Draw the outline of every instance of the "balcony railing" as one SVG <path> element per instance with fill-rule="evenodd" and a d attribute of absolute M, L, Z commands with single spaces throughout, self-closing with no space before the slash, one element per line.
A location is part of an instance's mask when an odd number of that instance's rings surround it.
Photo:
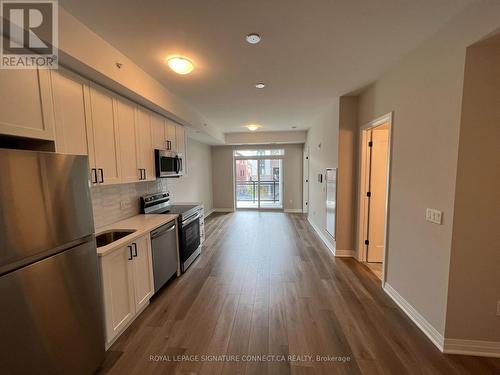
<path fill-rule="evenodd" d="M 260 181 L 260 183 L 256 181 L 236 181 L 236 195 L 237 201 L 244 201 L 255 202 L 259 199 L 258 190 L 260 184 L 260 201 L 275 202 L 280 202 L 280 197 L 279 180 L 275 180 L 271 181 Z"/>

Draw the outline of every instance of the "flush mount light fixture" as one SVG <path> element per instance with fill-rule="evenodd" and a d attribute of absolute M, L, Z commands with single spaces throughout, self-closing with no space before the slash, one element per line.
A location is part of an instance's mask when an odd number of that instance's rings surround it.
<path fill-rule="evenodd" d="M 262 89 L 266 87 L 266 85 L 264 83 L 260 82 L 261 83 L 258 83 L 254 86 L 258 89 Z"/>
<path fill-rule="evenodd" d="M 175 72 L 179 74 L 184 75 L 188 74 L 193 71 L 194 67 L 193 63 L 188 59 L 186 57 L 178 56 L 171 56 L 167 58 L 167 63 L 170 68 Z"/>
<path fill-rule="evenodd" d="M 260 128 L 262 127 L 262 125 L 256 124 L 251 124 L 243 126 L 245 127 L 249 130 L 251 131 L 255 131 Z"/>
<path fill-rule="evenodd" d="M 261 41 L 261 37 L 259 34 L 255 33 L 251 33 L 246 36 L 246 41 L 251 44 L 256 44 L 260 42 Z"/>

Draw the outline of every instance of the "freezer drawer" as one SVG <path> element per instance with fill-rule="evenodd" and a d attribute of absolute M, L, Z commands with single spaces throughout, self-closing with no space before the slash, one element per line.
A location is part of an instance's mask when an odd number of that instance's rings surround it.
<path fill-rule="evenodd" d="M 80 245 L 7 274 L 0 277 L 0 292 L 2 308 L 0 310 L 0 374 L 92 374 L 104 359 L 104 326 L 95 240 Z"/>

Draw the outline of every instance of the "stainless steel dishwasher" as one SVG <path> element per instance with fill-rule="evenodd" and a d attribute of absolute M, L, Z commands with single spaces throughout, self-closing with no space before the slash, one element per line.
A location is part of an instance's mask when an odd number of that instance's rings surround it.
<path fill-rule="evenodd" d="M 152 254 L 154 285 L 155 294 L 177 271 L 178 266 L 177 243 L 177 238 L 176 221 L 165 224 L 151 232 Z"/>

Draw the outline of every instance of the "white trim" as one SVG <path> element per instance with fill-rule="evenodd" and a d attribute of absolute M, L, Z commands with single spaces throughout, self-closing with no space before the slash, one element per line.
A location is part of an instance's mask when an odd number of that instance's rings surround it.
<path fill-rule="evenodd" d="M 386 282 L 383 288 L 386 293 L 401 309 L 417 326 L 431 341 L 440 351 L 443 351 L 444 342 L 444 338 L 422 315 L 391 286 Z"/>
<path fill-rule="evenodd" d="M 326 246 L 332 253 L 335 257 L 335 248 L 334 244 L 331 243 L 321 231 L 312 221 L 309 216 L 308 216 L 307 220 L 314 230 L 319 237 Z"/>
<path fill-rule="evenodd" d="M 215 212 L 215 209 L 211 208 L 213 209 L 211 209 L 207 212 L 205 212 L 204 217 L 205 218 L 209 217 L 211 214 Z"/>
<path fill-rule="evenodd" d="M 232 208 L 214 208 L 213 207 L 212 212 L 223 212 L 225 213 L 230 212 L 234 212 L 234 209 Z"/>
<path fill-rule="evenodd" d="M 287 213 L 303 213 L 303 210 L 301 209 L 285 209 L 284 212 Z"/>
<path fill-rule="evenodd" d="M 391 189 L 390 183 L 392 152 L 393 112 L 390 112 L 360 127 L 359 148 L 358 154 L 360 158 L 358 172 L 358 181 L 362 181 L 358 185 L 358 208 L 357 206 L 358 217 L 356 225 L 358 234 L 357 243 L 357 259 L 365 262 L 367 257 L 366 248 L 364 242 L 366 235 L 366 221 L 368 216 L 366 204 L 366 187 L 363 183 L 362 178 L 366 172 L 365 161 L 363 160 L 364 152 L 364 144 L 367 140 L 365 134 L 366 130 L 388 123 L 388 135 L 389 139 L 387 161 L 386 191 L 385 210 L 384 237 L 383 266 L 382 269 L 382 286 L 386 284 L 387 266 L 387 260 L 389 245 L 389 222 L 390 218 L 389 205 Z"/>
<path fill-rule="evenodd" d="M 443 352 L 449 354 L 458 354 L 465 355 L 482 356 L 500 358 L 500 342 L 484 341 L 472 340 L 452 339 L 444 338 L 444 348 Z"/>
<path fill-rule="evenodd" d="M 335 252 L 335 256 L 338 257 L 355 257 L 355 251 L 353 250 L 344 250 L 336 249 Z"/>

